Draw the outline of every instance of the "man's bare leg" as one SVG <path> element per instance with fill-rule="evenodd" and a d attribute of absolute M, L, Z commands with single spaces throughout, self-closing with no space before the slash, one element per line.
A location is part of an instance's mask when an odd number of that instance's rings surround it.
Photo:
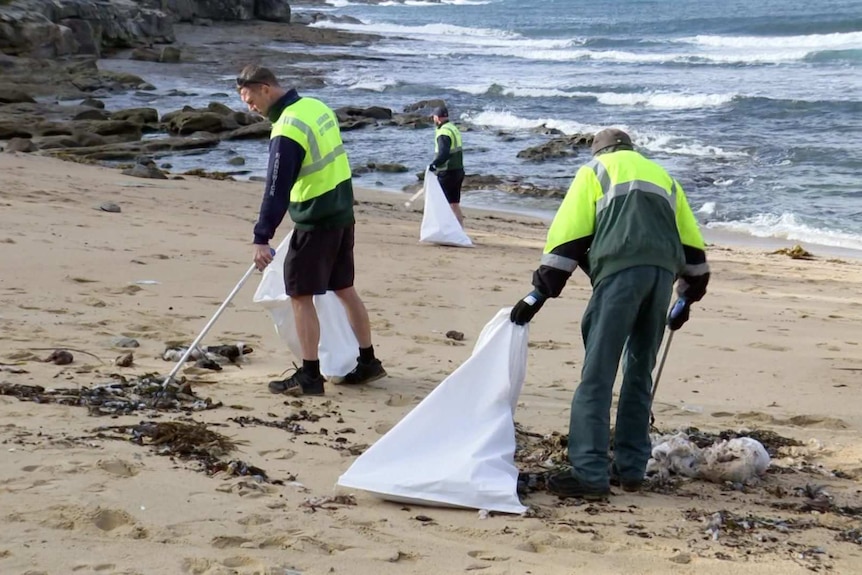
<path fill-rule="evenodd" d="M 318 351 L 320 335 L 320 327 L 316 309 L 313 302 L 313 296 L 291 296 L 291 301 L 294 313 L 297 334 L 300 342 L 303 360 L 312 361 L 318 361 Z"/>
<path fill-rule="evenodd" d="M 372 344 L 372 340 L 370 322 L 366 307 L 360 298 L 354 287 L 349 287 L 335 292 L 342 302 L 345 307 L 351 327 L 357 339 L 360 348 L 369 348 Z"/>
<path fill-rule="evenodd" d="M 457 220 L 463 229 L 463 225 L 464 217 L 459 204 L 451 203 L 449 204 Z"/>

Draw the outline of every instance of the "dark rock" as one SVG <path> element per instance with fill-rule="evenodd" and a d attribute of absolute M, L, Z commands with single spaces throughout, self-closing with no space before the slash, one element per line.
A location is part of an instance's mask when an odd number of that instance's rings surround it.
<path fill-rule="evenodd" d="M 73 120 L 77 121 L 82 120 L 107 120 L 110 114 L 102 109 L 95 108 L 91 108 L 80 112 L 73 117 Z"/>
<path fill-rule="evenodd" d="M 28 128 L 13 122 L 4 122 L 0 121 L 0 140 L 4 140 L 16 138 L 21 138 L 28 139 L 33 137 L 37 132 L 30 127 Z"/>
<path fill-rule="evenodd" d="M 269 122 L 258 122 L 256 123 L 238 128 L 222 135 L 222 139 L 227 140 L 254 139 L 258 139 L 269 138 L 271 134 L 271 126 Z"/>
<path fill-rule="evenodd" d="M 38 150 L 32 140 L 25 138 L 13 138 L 7 143 L 4 151 L 8 153 L 15 152 L 29 153 Z"/>
<path fill-rule="evenodd" d="M 235 113 L 233 109 L 226 105 L 219 102 L 210 102 L 205 110 L 224 116 L 232 115 Z"/>
<path fill-rule="evenodd" d="M 18 89 L 9 87 L 0 88 L 0 104 L 20 103 L 24 102 L 29 103 L 34 103 L 35 101 L 30 95 Z"/>
<path fill-rule="evenodd" d="M 229 158 L 227 162 L 229 165 L 236 166 L 240 166 L 245 165 L 246 161 L 243 157 L 239 156 L 236 156 Z"/>
<path fill-rule="evenodd" d="M 124 121 L 139 125 L 158 124 L 159 120 L 158 111 L 154 108 L 143 107 L 139 108 L 134 108 L 119 110 L 111 113 L 111 119 L 115 120 Z"/>
<path fill-rule="evenodd" d="M 405 113 L 403 114 L 395 114 L 388 124 L 389 125 L 419 129 L 433 127 L 433 122 L 428 114 L 409 113 Z"/>
<path fill-rule="evenodd" d="M 103 101 L 92 97 L 87 97 L 82 101 L 80 105 L 100 109 L 104 109 L 105 105 Z"/>
<path fill-rule="evenodd" d="M 145 163 L 136 163 L 134 167 L 122 171 L 122 174 L 133 177 L 155 179 L 167 179 L 167 177 L 152 161 L 148 161 Z"/>
<path fill-rule="evenodd" d="M 337 108 L 334 111 L 340 122 L 347 122 L 351 120 L 360 119 L 387 120 L 392 119 L 392 111 L 387 108 L 374 106 L 368 108 L 346 107 Z"/>
<path fill-rule="evenodd" d="M 291 22 L 291 11 L 290 6 L 287 0 L 256 0 L 254 4 L 254 15 L 257 19 L 276 22 Z"/>
<path fill-rule="evenodd" d="M 166 127 L 169 133 L 182 135 L 200 131 L 214 133 L 237 129 L 239 127 L 231 116 L 224 116 L 211 112 L 194 110 L 192 111 L 184 111 L 169 118 Z"/>
<path fill-rule="evenodd" d="M 166 46 L 162 48 L 158 61 L 162 63 L 179 63 L 181 60 L 181 53 L 180 49 L 172 46 Z"/>
<path fill-rule="evenodd" d="M 291 24 L 298 24 L 307 25 L 323 21 L 327 22 L 357 24 L 361 24 L 362 21 L 354 17 L 343 15 L 338 15 L 322 12 L 305 11 L 301 12 L 294 12 L 291 16 Z"/>
<path fill-rule="evenodd" d="M 375 163 L 371 162 L 367 164 L 367 168 L 371 171 L 375 171 L 387 173 L 404 173 L 409 171 L 407 167 L 401 164 L 393 163 Z"/>
<path fill-rule="evenodd" d="M 121 208 L 118 204 L 111 202 L 106 202 L 99 205 L 99 210 L 104 211 L 110 213 L 121 213 Z"/>
<path fill-rule="evenodd" d="M 578 152 L 577 148 L 587 148 L 592 144 L 593 136 L 590 134 L 577 134 L 570 136 L 557 137 L 546 143 L 528 148 L 518 152 L 517 157 L 523 159 L 539 162 L 558 158 L 576 156 Z"/>
<path fill-rule="evenodd" d="M 71 148 L 82 147 L 81 142 L 72 135 L 58 135 L 54 136 L 47 136 L 34 138 L 33 142 L 36 147 L 41 150 L 48 150 L 62 148 Z"/>
<path fill-rule="evenodd" d="M 158 62 L 160 59 L 160 54 L 155 50 L 151 48 L 138 48 L 131 51 L 130 59 L 139 61 L 154 62 Z"/>
<path fill-rule="evenodd" d="M 412 112 L 417 112 L 421 111 L 426 112 L 429 117 L 434 108 L 440 106 L 446 106 L 445 100 L 439 99 L 430 99 L 428 100 L 424 100 L 405 106 L 403 111 L 407 113 Z"/>

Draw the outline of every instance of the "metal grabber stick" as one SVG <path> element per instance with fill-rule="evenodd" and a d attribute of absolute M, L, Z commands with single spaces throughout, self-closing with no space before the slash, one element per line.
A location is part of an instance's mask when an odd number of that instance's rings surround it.
<path fill-rule="evenodd" d="M 654 426 L 655 418 L 652 412 L 652 406 L 668 354 L 673 338 L 675 330 L 669 330 L 669 334 L 662 355 L 653 383 L 651 391 L 650 408 L 650 426 Z M 674 305 L 671 310 L 668 317 L 668 322 L 679 315 L 688 304 L 687 300 L 680 298 Z"/>
<path fill-rule="evenodd" d="M 163 383 L 163 389 L 167 388 L 188 358 L 193 352 L 232 300 L 252 275 L 256 269 L 256 265 L 252 264 L 242 277 L 199 334 L 191 344 L 169 374 Z M 274 257 L 275 251 L 271 247 L 271 253 Z"/>

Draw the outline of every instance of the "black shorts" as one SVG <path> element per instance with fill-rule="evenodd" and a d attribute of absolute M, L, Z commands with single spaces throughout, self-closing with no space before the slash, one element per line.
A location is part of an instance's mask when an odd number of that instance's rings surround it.
<path fill-rule="evenodd" d="M 285 290 L 288 296 L 301 296 L 325 294 L 329 289 L 335 291 L 352 287 L 354 283 L 354 225 L 344 228 L 332 229 L 294 230 L 289 243 L 289 248 L 285 258 L 284 269 Z"/>
<path fill-rule="evenodd" d="M 458 169 L 454 170 L 449 170 L 438 173 L 437 177 L 448 203 L 453 204 L 459 204 L 461 197 L 461 189 L 465 177 L 465 173 L 463 169 Z"/>

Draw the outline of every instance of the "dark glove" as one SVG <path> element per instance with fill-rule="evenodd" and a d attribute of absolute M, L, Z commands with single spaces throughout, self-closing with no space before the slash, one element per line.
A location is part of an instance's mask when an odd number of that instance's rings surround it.
<path fill-rule="evenodd" d="M 699 301 L 703 298 L 706 293 L 710 277 L 709 273 L 697 276 L 681 276 L 677 284 L 677 294 L 691 303 Z"/>
<path fill-rule="evenodd" d="M 667 326 L 671 331 L 675 331 L 681 328 L 688 320 L 690 316 L 690 311 L 691 303 L 686 298 L 682 297 L 675 302 L 668 315 L 667 322 Z"/>
<path fill-rule="evenodd" d="M 435 164 L 433 163 L 428 166 L 428 170 L 429 170 L 432 172 L 436 172 L 437 168 Z"/>
<path fill-rule="evenodd" d="M 533 290 L 532 292 L 516 303 L 511 312 L 510 316 L 510 320 L 517 325 L 523 325 L 530 322 L 546 301 L 547 297 L 537 290 Z"/>

